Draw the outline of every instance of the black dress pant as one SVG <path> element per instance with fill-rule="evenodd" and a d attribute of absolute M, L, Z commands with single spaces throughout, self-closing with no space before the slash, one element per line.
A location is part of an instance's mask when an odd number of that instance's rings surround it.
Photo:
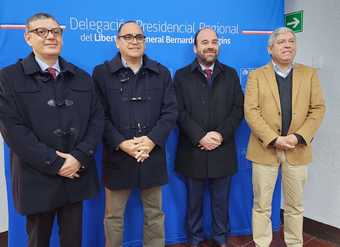
<path fill-rule="evenodd" d="M 197 245 L 204 239 L 203 224 L 203 202 L 205 187 L 207 183 L 209 190 L 211 199 L 212 221 L 212 238 L 221 245 L 225 243 L 225 239 L 229 230 L 228 223 L 228 211 L 230 183 L 231 177 L 227 177 L 203 179 L 196 179 L 188 177 L 187 180 L 188 207 L 187 212 L 187 223 L 189 242 L 193 245 Z"/>
<path fill-rule="evenodd" d="M 76 202 L 78 203 L 68 204 L 64 206 L 48 212 L 39 213 L 32 215 L 27 215 L 27 219 L 26 228 L 28 235 L 28 247 L 48 247 L 49 245 L 51 233 L 55 216 L 57 216 L 57 222 L 59 227 L 59 231 L 60 247 L 81 247 L 82 231 L 82 202 Z"/>

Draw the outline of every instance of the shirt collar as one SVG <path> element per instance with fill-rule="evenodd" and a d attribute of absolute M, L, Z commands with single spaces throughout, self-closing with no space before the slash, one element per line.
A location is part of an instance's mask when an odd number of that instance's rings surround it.
<path fill-rule="evenodd" d="M 215 63 L 211 65 L 212 66 L 207 67 L 201 64 L 199 64 L 202 70 L 203 71 L 207 69 L 211 69 L 209 70 L 213 71 Z"/>
<path fill-rule="evenodd" d="M 128 68 L 129 68 L 129 67 L 125 59 L 121 56 L 121 60 L 123 67 Z M 140 61 L 140 66 L 136 72 L 135 74 L 139 71 L 143 64 L 143 58 L 141 58 Z"/>
<path fill-rule="evenodd" d="M 57 59 L 56 63 L 54 65 L 50 66 L 48 65 L 36 56 L 35 55 L 35 59 L 38 64 L 43 72 L 44 71 L 45 71 L 50 67 L 54 68 L 57 72 L 57 74 L 60 73 L 60 69 L 59 60 Z"/>
<path fill-rule="evenodd" d="M 151 71 L 155 73 L 159 74 L 161 73 L 160 68 L 160 64 L 157 62 L 147 57 L 147 55 L 143 55 L 142 59 L 142 63 L 143 69 Z M 111 59 L 113 60 L 107 61 L 105 63 L 108 67 L 111 73 L 115 73 L 121 69 L 124 68 L 121 56 L 119 52 L 118 52 L 116 56 Z"/>
<path fill-rule="evenodd" d="M 293 64 L 290 64 L 288 68 L 284 73 L 277 64 L 273 61 L 272 62 L 274 71 L 280 76 L 284 78 L 286 78 L 289 74 L 291 71 L 293 67 Z"/>

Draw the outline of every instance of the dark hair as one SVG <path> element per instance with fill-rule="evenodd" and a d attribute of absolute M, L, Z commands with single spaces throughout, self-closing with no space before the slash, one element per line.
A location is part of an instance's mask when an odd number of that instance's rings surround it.
<path fill-rule="evenodd" d="M 59 25 L 60 25 L 58 21 L 51 15 L 46 13 L 40 12 L 41 13 L 37 13 L 33 15 L 26 20 L 26 27 L 30 27 L 28 26 L 33 22 L 37 20 L 47 19 L 51 19 L 57 23 Z"/>
<path fill-rule="evenodd" d="M 119 26 L 118 31 L 117 30 L 118 36 L 120 34 L 121 30 L 122 29 L 124 25 L 131 23 L 133 23 L 139 26 L 143 33 L 143 30 L 141 26 L 134 20 L 129 20 L 127 21 L 126 21 Z"/>
<path fill-rule="evenodd" d="M 200 29 L 195 33 L 194 38 L 194 44 L 196 47 L 197 43 L 197 38 L 200 32 L 204 30 L 210 30 L 214 32 L 215 32 L 215 33 L 217 37 L 217 33 L 213 28 L 207 27 L 205 27 Z"/>

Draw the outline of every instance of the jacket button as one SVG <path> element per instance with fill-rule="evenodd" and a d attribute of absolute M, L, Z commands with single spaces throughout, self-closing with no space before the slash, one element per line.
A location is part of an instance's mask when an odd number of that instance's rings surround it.
<path fill-rule="evenodd" d="M 64 132 L 60 129 L 57 129 L 52 132 L 55 134 L 55 135 L 60 137 L 63 136 Z"/>
<path fill-rule="evenodd" d="M 56 106 L 56 102 L 52 99 L 51 99 L 47 101 L 47 104 L 52 107 L 55 107 Z"/>
<path fill-rule="evenodd" d="M 45 162 L 46 165 L 50 165 L 52 163 L 48 160 L 46 161 Z"/>
<path fill-rule="evenodd" d="M 94 151 L 93 150 L 89 150 L 88 153 L 91 155 L 93 155 Z"/>
<path fill-rule="evenodd" d="M 72 100 L 66 99 L 65 100 L 65 105 L 68 106 L 72 106 L 74 103 Z"/>
<path fill-rule="evenodd" d="M 281 129 L 277 129 L 277 130 L 280 134 L 281 130 Z"/>
<path fill-rule="evenodd" d="M 279 117 L 281 114 L 281 112 L 278 112 Z"/>

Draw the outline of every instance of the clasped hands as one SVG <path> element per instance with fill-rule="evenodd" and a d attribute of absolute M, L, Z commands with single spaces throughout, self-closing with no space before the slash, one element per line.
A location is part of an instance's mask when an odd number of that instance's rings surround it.
<path fill-rule="evenodd" d="M 219 132 L 215 131 L 210 131 L 205 134 L 205 135 L 199 142 L 198 146 L 201 150 L 210 151 L 215 149 L 222 144 L 223 140 L 223 138 L 221 134 Z"/>
<path fill-rule="evenodd" d="M 298 141 L 297 137 L 293 134 L 290 134 L 286 136 L 279 136 L 276 140 L 274 144 L 274 147 L 281 150 L 287 150 L 294 149 L 298 143 Z"/>
<path fill-rule="evenodd" d="M 153 149 L 155 146 L 154 142 L 148 137 L 146 136 L 143 136 L 139 137 L 134 137 L 133 139 L 129 139 L 124 141 L 120 143 L 119 148 L 126 153 L 137 160 L 137 162 L 142 162 L 148 158 L 150 153 Z"/>
<path fill-rule="evenodd" d="M 81 166 L 80 162 L 76 159 L 70 154 L 61 152 L 60 151 L 56 151 L 56 154 L 61 157 L 65 159 L 65 160 L 62 166 L 58 172 L 58 175 L 72 179 L 77 178 L 79 178 L 79 176 L 78 172 Z"/>

